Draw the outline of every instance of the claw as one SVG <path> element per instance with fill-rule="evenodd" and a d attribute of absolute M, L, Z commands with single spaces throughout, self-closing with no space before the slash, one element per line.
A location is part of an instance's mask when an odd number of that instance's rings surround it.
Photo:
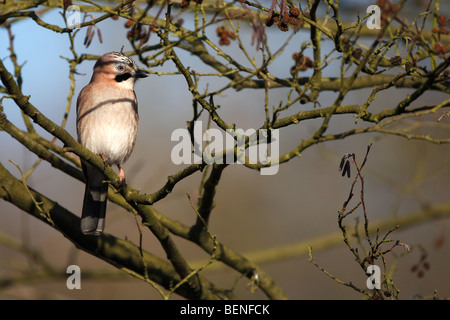
<path fill-rule="evenodd" d="M 105 165 L 106 164 L 108 163 L 108 158 L 102 153 L 99 153 L 99 155 L 102 159 Z"/>
<path fill-rule="evenodd" d="M 124 189 L 126 185 L 125 173 L 121 167 L 122 166 L 118 165 L 117 166 L 119 170 L 119 174 L 118 175 L 120 179 L 120 184 L 117 190 L 117 193 L 121 193 Z"/>

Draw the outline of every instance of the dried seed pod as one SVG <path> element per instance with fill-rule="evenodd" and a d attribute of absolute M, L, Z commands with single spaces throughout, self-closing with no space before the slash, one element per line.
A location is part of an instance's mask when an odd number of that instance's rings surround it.
<path fill-rule="evenodd" d="M 87 29 L 85 38 L 83 43 L 87 49 L 89 47 L 92 41 L 95 34 L 94 28 L 91 24 Z"/>
<path fill-rule="evenodd" d="M 293 16 L 294 17 L 298 17 L 300 14 L 300 10 L 298 8 L 292 7 L 290 8 L 289 9 L 289 15 Z"/>
<path fill-rule="evenodd" d="M 216 34 L 219 38 L 220 37 L 223 31 L 223 26 L 219 26 L 219 28 L 218 26 L 216 30 Z"/>
<path fill-rule="evenodd" d="M 277 13 L 273 14 L 272 17 L 274 22 L 277 23 L 280 21 L 280 15 Z"/>
<path fill-rule="evenodd" d="M 289 27 L 288 24 L 280 20 L 277 25 L 278 25 L 278 27 L 281 31 L 285 32 L 289 31 Z"/>
<path fill-rule="evenodd" d="M 433 48 L 437 53 L 439 57 L 440 58 L 444 58 L 445 53 L 447 53 L 448 49 L 446 45 L 442 44 L 439 42 L 435 43 L 435 44 Z"/>
<path fill-rule="evenodd" d="M 100 43 L 103 43 L 102 36 L 101 32 L 99 28 L 97 28 L 97 32 L 98 38 Z"/>
<path fill-rule="evenodd" d="M 265 24 L 267 27 L 271 27 L 273 25 L 274 21 L 273 17 L 269 17 L 265 20 Z"/>
<path fill-rule="evenodd" d="M 190 0 L 182 0 L 182 1 L 179 6 L 183 9 L 188 7 L 190 3 Z"/>
<path fill-rule="evenodd" d="M 303 25 L 304 21 L 296 17 L 290 16 L 288 18 L 288 23 L 295 27 L 300 27 Z"/>
<path fill-rule="evenodd" d="M 361 48 L 356 48 L 354 51 L 353 49 L 352 56 L 355 58 L 359 60 L 361 57 L 363 52 Z"/>
<path fill-rule="evenodd" d="M 228 45 L 231 43 L 230 39 L 235 40 L 236 38 L 236 37 L 235 33 L 229 30 L 222 26 L 220 26 L 216 29 L 216 33 L 217 35 L 220 39 L 219 41 L 219 45 Z"/>
<path fill-rule="evenodd" d="M 219 41 L 219 45 L 229 45 L 231 43 L 229 39 L 227 38 L 221 38 Z"/>
<path fill-rule="evenodd" d="M 443 27 L 446 26 L 447 22 L 447 18 L 446 20 L 445 16 L 441 15 L 439 17 L 438 15 L 437 21 L 439 25 L 439 26 Z"/>
<path fill-rule="evenodd" d="M 126 27 L 124 28 L 129 28 L 133 25 L 133 21 L 129 19 L 129 20 L 126 21 L 124 25 Z"/>
<path fill-rule="evenodd" d="M 397 66 L 401 65 L 402 61 L 402 58 L 400 56 L 396 55 L 397 56 L 392 57 L 390 60 L 391 65 L 393 66 Z"/>
<path fill-rule="evenodd" d="M 405 63 L 405 68 L 407 72 L 410 72 L 411 70 L 415 65 L 416 64 L 410 61 L 409 61 Z"/>

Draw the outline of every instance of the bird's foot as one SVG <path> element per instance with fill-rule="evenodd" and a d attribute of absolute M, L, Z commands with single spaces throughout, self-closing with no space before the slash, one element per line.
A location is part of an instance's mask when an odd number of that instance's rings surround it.
<path fill-rule="evenodd" d="M 120 179 L 120 184 L 117 190 L 117 193 L 121 193 L 124 189 L 126 185 L 125 173 L 121 167 L 119 166 L 121 165 L 117 165 L 119 171 L 118 175 Z"/>
<path fill-rule="evenodd" d="M 107 164 L 108 163 L 108 159 L 104 154 L 100 152 L 98 155 L 102 158 L 104 164 Z"/>

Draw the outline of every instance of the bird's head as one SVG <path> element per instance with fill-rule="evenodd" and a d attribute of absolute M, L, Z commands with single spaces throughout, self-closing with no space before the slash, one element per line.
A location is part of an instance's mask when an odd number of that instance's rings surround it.
<path fill-rule="evenodd" d="M 133 88 L 135 81 L 139 78 L 144 78 L 148 76 L 147 72 L 138 68 L 133 59 L 122 53 L 118 52 L 111 52 L 105 54 L 98 59 L 94 67 L 94 73 L 91 81 L 96 81 L 100 80 L 113 81 L 122 87 Z"/>

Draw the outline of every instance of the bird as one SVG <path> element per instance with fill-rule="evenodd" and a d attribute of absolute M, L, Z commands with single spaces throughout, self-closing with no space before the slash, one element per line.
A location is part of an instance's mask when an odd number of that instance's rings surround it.
<path fill-rule="evenodd" d="M 149 74 L 145 70 L 139 69 L 133 59 L 121 52 L 113 52 L 102 55 L 95 63 L 91 80 L 79 93 L 76 106 L 77 114 L 76 122 L 78 142 L 92 152 L 101 156 L 105 164 L 116 165 L 119 171 L 120 185 L 118 192 L 122 191 L 126 184 L 125 173 L 121 166 L 131 155 L 136 141 L 139 120 L 138 111 L 138 104 L 134 88 L 136 80 L 140 78 L 146 78 Z M 86 161 L 81 159 L 82 170 L 86 180 L 80 227 L 83 234 L 88 235 L 101 235 L 104 229 L 107 199 L 108 184 L 103 173 Z"/>

